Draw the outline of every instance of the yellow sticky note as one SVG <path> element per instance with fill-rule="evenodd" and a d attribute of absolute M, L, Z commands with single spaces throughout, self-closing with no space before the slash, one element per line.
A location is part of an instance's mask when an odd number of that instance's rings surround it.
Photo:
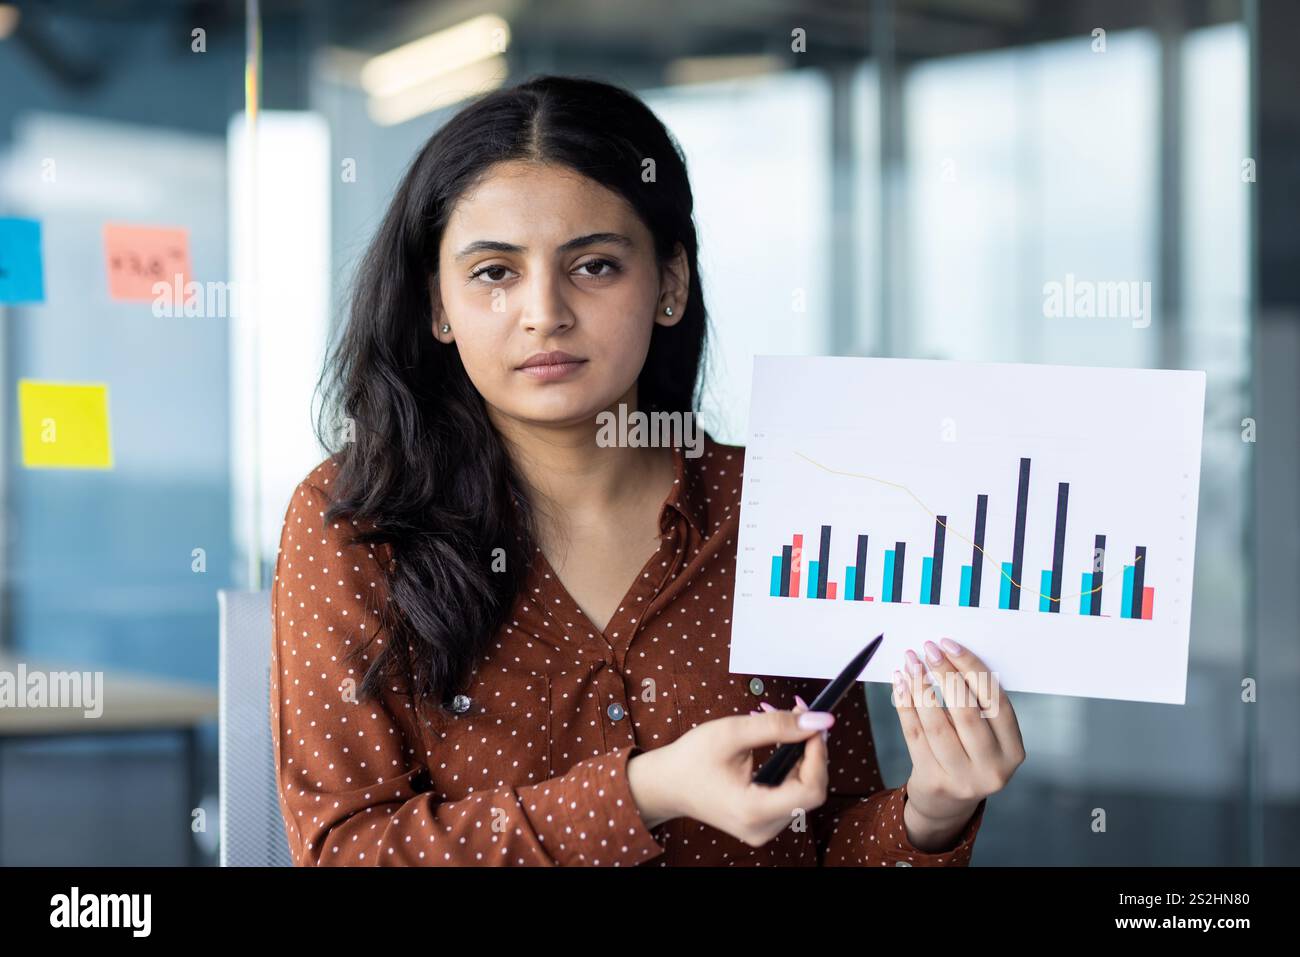
<path fill-rule="evenodd" d="M 107 384 L 62 383 L 20 380 L 18 394 L 23 466 L 31 468 L 112 469 Z"/>

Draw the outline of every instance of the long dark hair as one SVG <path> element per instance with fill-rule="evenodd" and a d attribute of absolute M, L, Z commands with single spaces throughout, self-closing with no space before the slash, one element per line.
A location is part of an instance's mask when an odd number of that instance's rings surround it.
<path fill-rule="evenodd" d="M 441 343 L 432 334 L 431 282 L 435 283 L 441 237 L 455 202 L 496 163 L 520 159 L 565 166 L 625 197 L 649 229 L 661 264 L 682 244 L 688 258 L 691 281 L 682 319 L 672 327 L 655 325 L 637 388 L 639 410 L 688 413 L 695 411 L 704 354 L 706 315 L 698 264 L 693 200 L 683 156 L 666 128 L 638 97 L 616 86 L 586 78 L 538 74 L 519 84 L 489 93 L 458 112 L 429 139 L 410 165 L 359 267 L 349 319 L 330 353 L 322 379 L 322 402 L 317 435 L 339 466 L 326 519 L 345 517 L 357 525 L 356 541 L 389 550 L 385 568 L 389 598 L 379 609 L 385 641 L 368 666 L 360 689 L 364 697 L 376 697 L 399 682 L 412 697 L 440 706 L 468 679 L 473 663 L 508 616 L 533 558 L 536 540 L 533 513 L 521 480 L 454 346 Z"/>

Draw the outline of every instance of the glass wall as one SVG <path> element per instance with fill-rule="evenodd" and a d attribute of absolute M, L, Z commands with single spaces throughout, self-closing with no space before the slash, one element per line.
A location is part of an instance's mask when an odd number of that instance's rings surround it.
<path fill-rule="evenodd" d="M 1087 35 L 916 63 L 901 78 L 906 184 L 906 247 L 898 277 L 895 354 L 936 358 L 1204 369 L 1209 373 L 1188 700 L 1184 708 L 1038 695 L 1015 696 L 1030 759 L 993 815 L 980 855 L 984 863 L 1243 864 L 1246 860 L 1246 725 L 1237 690 L 1245 651 L 1248 563 L 1242 547 L 1248 448 L 1239 427 L 1249 375 L 1248 193 L 1239 171 L 1247 149 L 1248 94 L 1245 26 L 1232 22 L 1190 30 L 1178 38 L 1177 139 L 1162 144 L 1163 111 L 1171 92 L 1162 88 L 1163 40 L 1152 28 L 1111 31 L 1101 52 Z M 1050 307 L 1049 287 L 1072 279 L 1150 290 L 1146 306 L 1123 318 L 1060 315 Z M 1109 831 L 1098 835 L 1087 826 L 1094 807 L 1107 809 Z M 888 696 L 872 691 L 877 714 L 888 714 Z M 1183 187 L 1168 197 L 1165 179 L 1174 177 Z M 900 774 L 906 773 L 906 753 L 899 748 Z"/>
<path fill-rule="evenodd" d="M 215 843 L 216 590 L 239 582 L 232 529 L 229 350 L 227 309 L 184 309 L 188 282 L 223 283 L 230 277 L 226 122 L 243 107 L 243 24 L 187 21 L 145 7 L 83 4 L 64 14 L 45 6 L 10 12 L 0 49 L 0 221 L 0 271 L 30 284 L 0 300 L 4 424 L 2 650 L 7 667 L 95 673 L 104 677 L 103 714 L 70 732 L 59 712 L 0 711 L 0 863 L 178 863 L 205 859 Z M 152 283 L 184 275 L 178 296 L 155 296 Z M 215 826 L 193 831 L 193 812 L 205 810 Z M 16 238 L 17 223 L 36 224 L 30 245 Z"/>

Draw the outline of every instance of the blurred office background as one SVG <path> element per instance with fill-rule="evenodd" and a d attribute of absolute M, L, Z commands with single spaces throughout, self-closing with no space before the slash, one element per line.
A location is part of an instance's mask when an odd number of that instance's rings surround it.
<path fill-rule="evenodd" d="M 975 864 L 1300 864 L 1300 598 L 1300 397 L 1300 284 L 1294 223 L 1300 187 L 1299 7 L 1288 0 L 728 0 L 724 2 L 300 0 L 67 0 L 0 5 L 0 215 L 42 222 L 45 301 L 0 304 L 0 409 L 3 413 L 0 653 L 214 692 L 218 681 L 216 590 L 268 584 L 288 491 L 321 458 L 310 436 L 311 391 L 327 336 L 344 314 L 351 275 L 406 163 L 465 96 L 542 71 L 596 75 L 638 90 L 680 140 L 692 176 L 713 336 L 706 425 L 721 440 L 744 443 L 750 362 L 755 353 L 823 353 L 1207 369 L 1208 386 L 1188 700 L 1185 707 L 1015 694 L 1030 760 L 987 811 Z M 115 736 L 8 736 L 0 746 L 0 864 L 164 864 L 215 861 L 216 730 L 211 718 Z M 257 282 L 240 315 L 168 317 L 108 297 L 101 227 L 109 221 L 185 227 L 196 280 Z M 24 469 L 15 401 L 20 378 L 109 384 L 114 467 L 106 471 Z M 1043 285 L 1066 278 L 1152 283 L 1155 319 L 1144 329 L 1123 321 L 1044 318 Z M 900 785 L 909 767 L 884 686 L 868 688 L 887 783 Z M 244 105 L 261 100 L 252 147 Z M 1106 809 L 1107 833 L 1092 833 L 1092 809 Z M 207 810 L 207 826 L 195 834 L 193 807 Z M 489 55 L 487 37 L 505 38 L 504 53 Z"/>

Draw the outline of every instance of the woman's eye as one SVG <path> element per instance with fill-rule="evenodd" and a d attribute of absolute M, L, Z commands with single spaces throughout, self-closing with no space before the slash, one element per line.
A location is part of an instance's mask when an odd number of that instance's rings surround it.
<path fill-rule="evenodd" d="M 577 267 L 581 274 L 589 278 L 607 278 L 620 270 L 618 264 L 608 259 L 599 259 L 586 262 Z M 481 279 L 491 284 L 501 283 L 512 272 L 508 267 L 498 264 L 493 264 L 480 267 L 472 271 L 470 277 L 471 281 Z"/>
<path fill-rule="evenodd" d="M 495 283 L 500 281 L 505 278 L 502 274 L 510 272 L 507 267 L 500 265 L 487 265 L 475 270 L 471 273 L 471 279 L 477 279 L 481 276 L 487 276 L 488 280 Z"/>
<path fill-rule="evenodd" d="M 606 259 L 597 259 L 582 264 L 577 268 L 584 271 L 584 275 L 594 278 L 604 278 L 609 276 L 618 271 L 618 267 L 616 263 Z M 599 270 L 607 266 L 609 271 L 590 271 L 594 267 Z"/>

